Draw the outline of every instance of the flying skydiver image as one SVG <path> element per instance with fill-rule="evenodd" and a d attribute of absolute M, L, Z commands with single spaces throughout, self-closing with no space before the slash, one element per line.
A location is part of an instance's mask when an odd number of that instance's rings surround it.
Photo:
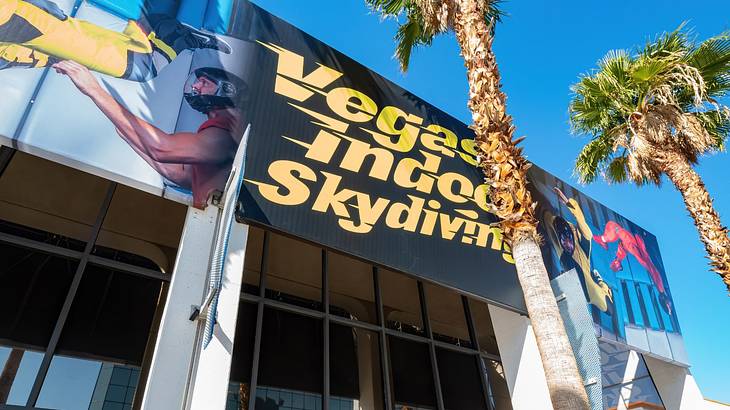
<path fill-rule="evenodd" d="M 626 257 L 627 253 L 633 255 L 636 260 L 648 271 L 653 282 L 659 293 L 659 298 L 660 304 L 667 313 L 671 314 L 672 310 L 672 305 L 671 300 L 667 295 L 665 286 L 661 274 L 653 262 L 647 250 L 643 238 L 638 234 L 633 234 L 614 221 L 608 221 L 605 227 L 602 235 L 594 235 L 593 238 L 600 246 L 608 250 L 608 243 L 618 242 L 618 245 L 615 258 L 610 264 L 610 268 L 615 272 L 619 271 L 623 269 L 622 262 Z"/>
<path fill-rule="evenodd" d="M 230 47 L 214 35 L 182 24 L 170 16 L 162 14 L 147 15 L 137 21 L 130 20 L 122 32 L 117 32 L 86 21 L 67 16 L 56 4 L 49 0 L 0 0 L 0 69 L 17 67 L 30 68 L 46 67 L 63 60 L 71 60 L 100 73 L 137 82 L 147 81 L 157 76 L 160 70 L 185 50 L 212 49 L 227 53 L 231 52 Z"/>
<path fill-rule="evenodd" d="M 567 198 L 559 188 L 553 187 L 559 200 L 564 204 L 575 218 L 577 227 L 560 216 L 548 211 L 544 212 L 544 219 L 550 242 L 558 254 L 562 268 L 566 271 L 574 268 L 583 279 L 581 282 L 589 302 L 600 310 L 610 315 L 615 333 L 618 334 L 618 323 L 614 301 L 613 291 L 596 269 L 591 269 L 590 260 L 593 234 L 585 219 L 584 215 L 577 201 L 572 198 Z"/>
<path fill-rule="evenodd" d="M 202 123 L 195 132 L 178 132 L 169 134 L 133 114 L 104 89 L 86 67 L 74 61 L 61 61 L 52 66 L 57 73 L 67 75 L 76 87 L 93 101 L 103 114 L 112 122 L 121 138 L 154 169 L 166 179 L 182 189 L 191 191 L 194 207 L 204 208 L 211 194 L 223 191 L 234 157 L 242 136 L 243 129 L 240 109 L 244 108 L 248 98 L 248 88 L 245 82 L 233 74 L 216 67 L 204 67 L 195 69 L 184 86 L 184 98 L 191 107 L 207 116 L 207 120 Z"/>

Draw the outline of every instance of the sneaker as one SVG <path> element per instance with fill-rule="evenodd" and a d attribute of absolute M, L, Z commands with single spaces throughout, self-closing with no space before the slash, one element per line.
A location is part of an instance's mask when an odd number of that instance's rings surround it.
<path fill-rule="evenodd" d="M 600 245 L 603 249 L 608 250 L 608 245 L 603 239 L 602 235 L 593 235 L 593 237 L 594 241 Z"/>
<path fill-rule="evenodd" d="M 186 24 L 182 23 L 183 26 L 189 30 L 188 33 L 191 39 L 194 40 L 195 45 L 189 48 L 198 48 L 202 49 L 204 48 L 216 50 L 226 54 L 230 54 L 232 50 L 230 46 L 224 41 L 220 39 L 213 33 L 200 29 L 194 28 Z"/>

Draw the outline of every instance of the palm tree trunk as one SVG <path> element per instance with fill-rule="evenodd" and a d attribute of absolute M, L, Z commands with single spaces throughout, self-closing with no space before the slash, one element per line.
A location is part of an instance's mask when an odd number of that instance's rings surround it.
<path fill-rule="evenodd" d="M 13 348 L 9 354 L 2 371 L 0 374 L 0 404 L 6 404 L 12 386 L 18 371 L 25 350 Z"/>
<path fill-rule="evenodd" d="M 713 270 L 719 274 L 730 292 L 730 240 L 727 227 L 723 226 L 719 216 L 713 206 L 713 201 L 700 177 L 695 171 L 687 160 L 680 153 L 671 151 L 661 151 L 657 157 L 657 161 L 661 164 L 664 171 L 681 194 L 685 203 L 686 208 L 693 219 L 712 265 Z"/>
<path fill-rule="evenodd" d="M 574 355 L 550 284 L 539 244 L 534 240 L 527 238 L 515 243 L 512 249 L 518 276 L 524 295 L 529 315 L 538 345 L 554 410 L 590 408 L 583 381 L 579 373 Z"/>
<path fill-rule="evenodd" d="M 501 90 L 501 80 L 492 46 L 493 36 L 480 8 L 486 2 L 482 0 L 454 0 L 455 12 L 453 25 L 466 67 L 470 91 L 468 104 L 473 118 L 476 144 L 478 149 L 480 166 L 490 187 L 489 198 L 493 211 L 500 219 L 505 238 L 511 242 L 519 280 L 521 285 L 541 356 L 553 408 L 557 410 L 586 410 L 591 407 L 551 288 L 539 245 L 540 238 L 537 232 L 537 220 L 534 215 L 534 204 L 527 186 L 527 171 L 530 166 L 513 139 L 514 128 L 511 117 L 506 112 L 506 96 Z"/>

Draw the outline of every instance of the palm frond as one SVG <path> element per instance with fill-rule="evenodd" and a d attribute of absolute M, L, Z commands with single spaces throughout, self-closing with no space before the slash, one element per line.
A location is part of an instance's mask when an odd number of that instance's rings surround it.
<path fill-rule="evenodd" d="M 397 17 L 406 10 L 408 4 L 408 0 L 365 0 L 367 5 L 374 11 L 379 13 L 385 17 Z"/>
<path fill-rule="evenodd" d="M 727 108 L 693 113 L 709 134 L 713 137 L 714 141 L 713 147 L 717 150 L 724 150 L 726 142 L 730 136 L 730 112 Z"/>
<path fill-rule="evenodd" d="M 613 158 L 606 168 L 605 174 L 605 178 L 610 181 L 618 183 L 622 183 L 628 181 L 628 158 L 624 155 Z"/>
<path fill-rule="evenodd" d="M 501 22 L 503 18 L 507 16 L 506 11 L 505 13 L 501 6 L 505 0 L 485 0 L 486 2 L 484 17 L 490 28 L 492 36 L 493 35 L 497 24 Z"/>
<path fill-rule="evenodd" d="M 579 154 L 575 164 L 574 172 L 582 183 L 588 183 L 593 182 L 600 173 L 602 166 L 608 162 L 612 158 L 614 144 L 611 138 L 604 135 L 599 135 L 584 146 Z"/>
<path fill-rule="evenodd" d="M 411 12 L 408 17 L 405 23 L 400 24 L 395 36 L 396 46 L 395 56 L 399 61 L 401 70 L 404 72 L 408 70 L 411 55 L 414 48 L 418 46 L 426 46 L 430 45 L 435 34 L 426 32 L 422 19 L 415 12 Z"/>
<path fill-rule="evenodd" d="M 691 42 L 690 38 L 691 32 L 688 30 L 682 31 L 687 22 L 683 22 L 674 31 L 662 33 L 653 40 L 647 43 L 637 54 L 646 58 L 665 58 L 674 56 L 678 54 L 685 54 L 688 48 L 688 44 Z"/>
<path fill-rule="evenodd" d="M 707 93 L 710 97 L 717 98 L 726 95 L 730 92 L 730 31 L 706 40 L 691 51 L 687 57 L 688 63 L 699 70 L 703 77 L 707 85 Z"/>
<path fill-rule="evenodd" d="M 634 82 L 631 76 L 632 68 L 630 56 L 624 51 L 611 51 L 598 62 L 599 69 L 591 73 L 582 75 L 578 83 L 570 87 L 573 95 L 569 108 L 573 133 L 585 133 L 596 135 L 620 125 L 630 113 L 636 110 L 637 92 Z"/>

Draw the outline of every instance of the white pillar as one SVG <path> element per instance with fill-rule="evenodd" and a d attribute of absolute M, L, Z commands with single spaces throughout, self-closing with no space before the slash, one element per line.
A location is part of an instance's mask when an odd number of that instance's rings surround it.
<path fill-rule="evenodd" d="M 232 356 L 242 281 L 245 252 L 249 229 L 248 225 L 240 224 L 234 222 L 231 230 L 217 307 L 217 318 L 213 332 L 213 336 L 207 347 L 198 346 L 199 352 L 193 374 L 189 396 L 191 399 L 189 409 L 196 410 L 225 410 L 227 392 L 229 381 Z"/>
<path fill-rule="evenodd" d="M 199 305 L 205 293 L 207 284 L 206 278 L 219 208 L 209 205 L 204 211 L 189 207 L 179 247 L 156 343 L 142 402 L 142 409 L 151 410 L 182 409 L 195 348 L 198 323 L 189 320 L 192 306 Z"/>
<path fill-rule="evenodd" d="M 535 336 L 528 318 L 508 310 L 489 304 L 489 309 L 502 363 L 514 410 L 552 410 L 548 388 Z"/>
<path fill-rule="evenodd" d="M 665 362 L 659 359 L 644 355 L 645 362 L 659 394 L 667 410 L 687 410 L 704 409 L 706 405 L 702 394 L 692 375 L 687 368 Z"/>

